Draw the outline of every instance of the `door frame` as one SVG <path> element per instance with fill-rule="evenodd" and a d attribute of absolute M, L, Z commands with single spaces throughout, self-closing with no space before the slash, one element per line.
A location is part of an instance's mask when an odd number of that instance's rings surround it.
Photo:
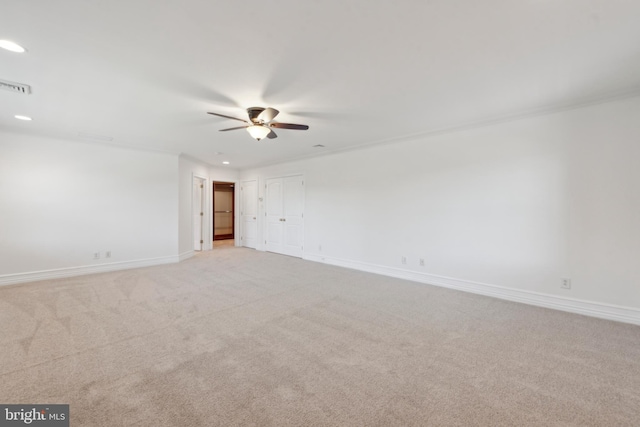
<path fill-rule="evenodd" d="M 237 238 L 236 233 L 237 228 L 236 223 L 236 195 L 237 197 L 236 191 L 237 185 L 235 182 L 225 181 L 212 181 L 211 190 L 211 205 L 212 213 L 210 222 L 212 231 L 211 236 L 211 241 L 220 240 L 232 240 L 236 241 Z M 230 185 L 232 189 L 232 208 L 231 212 L 232 216 L 231 226 L 232 228 L 232 233 L 229 235 L 223 235 L 217 239 L 215 233 L 215 184 L 226 184 Z"/>
<path fill-rule="evenodd" d="M 191 236 L 195 244 L 195 234 L 196 228 L 195 219 L 194 204 L 196 195 L 194 189 L 194 185 L 198 180 L 202 185 L 202 191 L 201 210 L 203 214 L 201 217 L 201 238 L 202 242 L 200 251 L 211 249 L 210 238 L 209 239 L 210 233 L 208 223 L 205 219 L 209 217 L 208 206 L 208 193 L 207 189 L 208 187 L 207 183 L 208 179 L 207 177 L 192 173 L 191 211 Z M 193 250 L 197 250 L 194 246 Z"/>

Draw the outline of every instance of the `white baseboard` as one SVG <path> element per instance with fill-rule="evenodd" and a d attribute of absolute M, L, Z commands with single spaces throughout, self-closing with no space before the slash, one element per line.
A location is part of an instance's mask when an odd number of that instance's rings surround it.
<path fill-rule="evenodd" d="M 492 297 L 579 314 L 616 321 L 640 325 L 640 309 L 631 308 L 576 299 L 559 296 L 509 288 L 501 286 L 475 282 L 411 271 L 390 267 L 356 261 L 340 259 L 313 254 L 305 254 L 304 259 L 392 277 L 404 279 L 426 284 L 449 288 Z"/>
<path fill-rule="evenodd" d="M 189 250 L 191 251 L 182 252 L 184 253 L 179 254 L 178 258 L 178 262 L 181 262 L 194 256 L 195 256 L 195 251 L 193 250 Z"/>
<path fill-rule="evenodd" d="M 16 284 L 44 280 L 71 277 L 89 274 L 114 271 L 180 262 L 184 253 L 179 256 L 169 256 L 128 261 L 64 268 L 31 272 L 3 275 L 0 276 L 0 286 Z"/>

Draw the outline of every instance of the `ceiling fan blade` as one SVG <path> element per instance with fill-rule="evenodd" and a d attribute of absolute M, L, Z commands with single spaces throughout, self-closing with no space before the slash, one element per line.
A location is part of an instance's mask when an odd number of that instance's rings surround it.
<path fill-rule="evenodd" d="M 271 131 L 267 136 L 268 139 L 273 139 L 277 138 L 277 134 L 272 130 Z"/>
<path fill-rule="evenodd" d="M 244 129 L 248 127 L 249 126 L 242 126 L 238 127 L 235 127 L 223 129 L 218 130 L 220 131 L 227 131 L 240 129 Z"/>
<path fill-rule="evenodd" d="M 286 129 L 303 130 L 308 130 L 310 126 L 306 125 L 297 124 L 281 123 L 277 122 L 275 123 L 270 123 L 269 125 L 270 127 Z"/>
<path fill-rule="evenodd" d="M 232 119 L 240 121 L 247 123 L 247 121 L 243 119 L 241 119 L 234 117 L 221 114 L 217 113 L 210 112 L 206 113 L 209 114 L 225 118 Z"/>
<path fill-rule="evenodd" d="M 275 118 L 279 113 L 279 111 L 273 108 L 268 107 L 270 108 L 267 108 L 258 115 L 258 120 L 260 120 L 264 122 L 269 122 Z"/>

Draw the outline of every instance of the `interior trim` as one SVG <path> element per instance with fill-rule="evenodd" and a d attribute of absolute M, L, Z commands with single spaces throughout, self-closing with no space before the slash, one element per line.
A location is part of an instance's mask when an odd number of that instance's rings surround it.
<path fill-rule="evenodd" d="M 21 273 L 4 275 L 0 276 L 0 286 L 17 284 L 21 283 L 72 277 L 97 273 L 116 271 L 178 262 L 193 256 L 193 251 L 186 252 L 177 256 L 169 256 L 143 259 L 128 261 L 107 263 L 92 265 L 72 267 L 48 270 Z"/>
<path fill-rule="evenodd" d="M 382 275 L 404 279 L 425 284 L 443 287 L 531 305 L 621 322 L 640 325 L 640 309 L 600 303 L 529 291 L 482 283 L 411 271 L 385 266 L 312 254 L 305 254 L 304 259 Z"/>

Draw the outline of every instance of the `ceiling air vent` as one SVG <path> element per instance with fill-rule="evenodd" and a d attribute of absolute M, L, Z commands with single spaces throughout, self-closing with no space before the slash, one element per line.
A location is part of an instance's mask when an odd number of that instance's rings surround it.
<path fill-rule="evenodd" d="M 2 80 L 0 80 L 0 88 L 6 90 L 23 94 L 31 94 L 31 87 L 25 84 L 13 82 Z"/>

